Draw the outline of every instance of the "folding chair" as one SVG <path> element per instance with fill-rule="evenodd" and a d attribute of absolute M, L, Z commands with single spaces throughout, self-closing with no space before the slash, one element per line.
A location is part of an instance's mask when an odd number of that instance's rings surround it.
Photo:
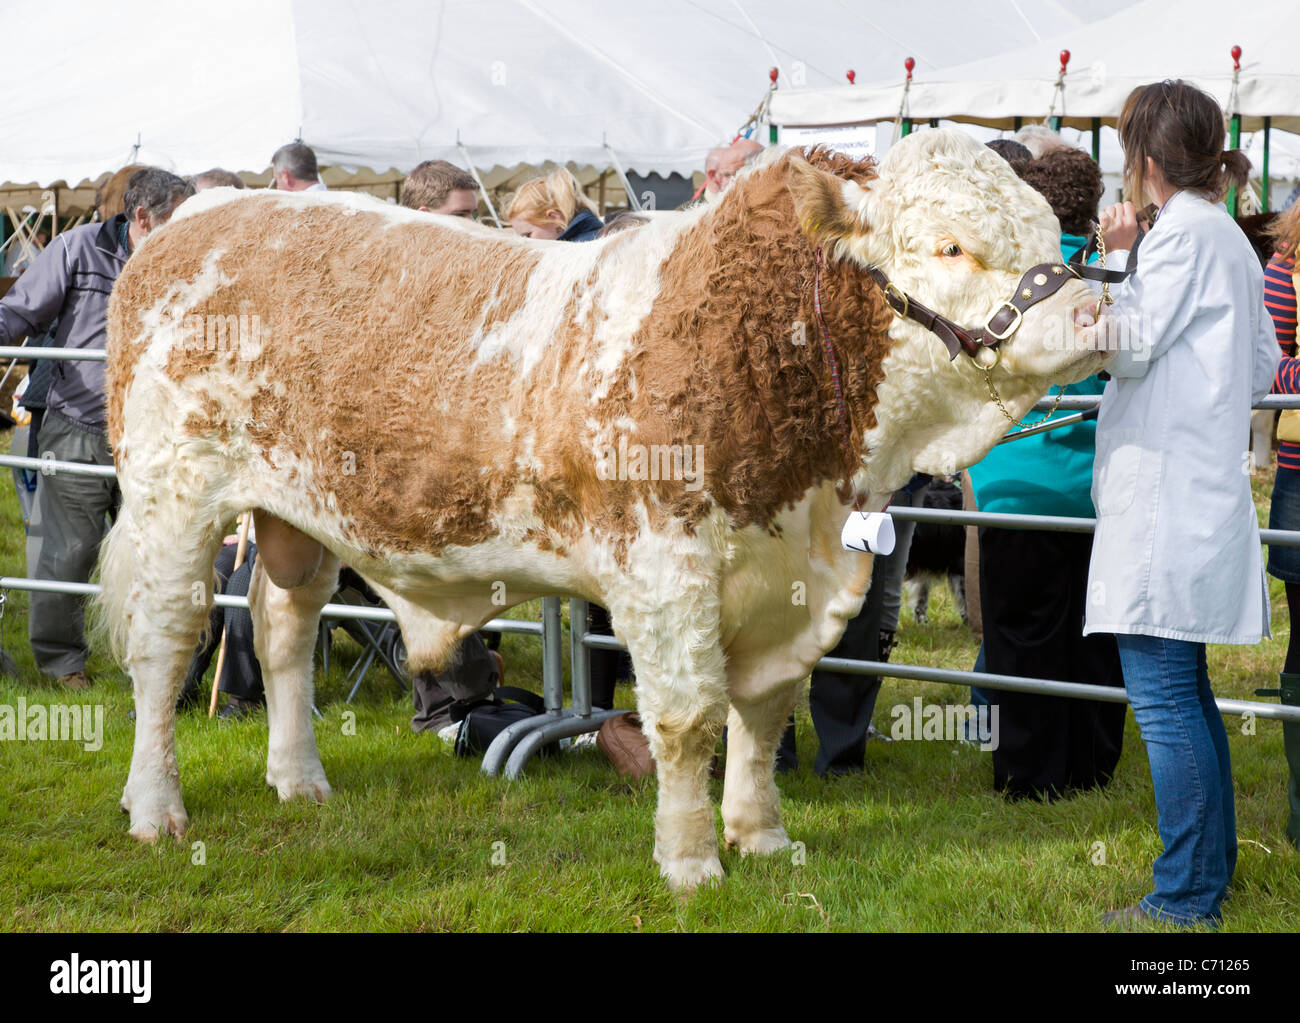
<path fill-rule="evenodd" d="M 323 615 L 320 628 L 319 647 L 324 671 L 328 672 L 332 629 L 341 628 L 363 648 L 363 654 L 346 676 L 345 683 L 352 683 L 346 702 L 351 703 L 370 668 L 377 658 L 385 665 L 403 692 L 409 692 L 410 676 L 404 667 L 406 651 L 397 623 L 348 618 L 329 618 Z M 330 602 L 365 608 L 384 608 L 383 602 L 355 571 L 345 567 L 341 570 L 338 590 Z"/>

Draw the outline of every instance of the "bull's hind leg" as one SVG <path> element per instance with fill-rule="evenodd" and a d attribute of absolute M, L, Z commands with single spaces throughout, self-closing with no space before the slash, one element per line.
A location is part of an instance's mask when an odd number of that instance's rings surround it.
<path fill-rule="evenodd" d="M 657 770 L 658 786 L 654 858 L 671 887 L 685 891 L 722 878 L 714 811 L 708 787 L 709 769 L 726 716 L 725 658 L 713 629 L 701 628 L 708 615 L 693 619 L 667 615 L 663 609 L 613 607 L 614 619 L 634 625 L 625 634 L 636 670 L 638 707 Z"/>
<path fill-rule="evenodd" d="M 130 835 L 140 840 L 153 842 L 161 834 L 183 835 L 189 823 L 181 795 L 174 739 L 176 701 L 199 636 L 208 618 L 213 563 L 220 541 L 220 527 L 175 531 L 152 519 L 141 524 L 125 511 L 106 540 L 101 558 L 102 608 L 116 648 L 120 651 L 133 682 L 136 715 L 133 757 L 121 804 L 130 816 Z"/>
<path fill-rule="evenodd" d="M 791 685 L 766 699 L 750 702 L 733 702 L 728 719 L 726 772 L 722 808 L 725 841 L 728 847 L 738 847 L 742 854 L 768 854 L 788 846 L 789 839 L 782 825 L 779 794 L 775 782 L 775 757 L 778 744 L 797 699 L 798 685 Z"/>
<path fill-rule="evenodd" d="M 319 758 L 312 723 L 312 658 L 321 610 L 337 589 L 339 558 L 324 550 L 317 569 L 303 585 L 286 590 L 271 580 L 259 555 L 250 583 L 249 601 L 253 622 L 255 652 L 262 669 L 268 712 L 269 739 L 266 779 L 283 801 L 301 795 L 321 802 L 332 793 Z"/>

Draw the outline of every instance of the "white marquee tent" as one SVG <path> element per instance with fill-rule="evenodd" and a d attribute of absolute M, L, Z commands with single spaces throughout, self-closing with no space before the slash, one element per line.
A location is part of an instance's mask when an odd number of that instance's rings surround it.
<path fill-rule="evenodd" d="M 1243 48 L 1235 108 L 1247 130 L 1257 130 L 1266 115 L 1279 130 L 1300 131 L 1300 4 L 1293 0 L 1254 0 L 1236 9 L 1217 0 L 1147 0 L 1087 26 L 1073 28 L 1026 46 L 929 74 L 918 68 L 907 94 L 908 112 L 915 119 L 941 118 L 1007 128 L 1016 116 L 1039 119 L 1053 111 L 1070 127 L 1088 129 L 1094 116 L 1112 126 L 1127 95 L 1138 85 L 1165 78 L 1183 78 L 1195 82 L 1227 106 L 1233 90 L 1233 44 Z M 773 123 L 793 125 L 873 122 L 895 118 L 901 108 L 903 72 L 852 87 L 785 91 L 774 97 L 771 112 Z M 1061 95 L 1054 102 L 1061 49 L 1069 49 L 1071 56 Z"/>
<path fill-rule="evenodd" d="M 315 148 L 322 162 L 344 171 L 403 172 L 425 158 L 466 161 L 457 138 L 480 169 L 557 161 L 605 167 L 612 151 L 630 171 L 668 173 L 698 170 L 706 149 L 729 140 L 765 95 L 768 67 L 779 67 L 781 87 L 823 87 L 843 80 L 846 69 L 874 79 L 913 54 L 924 72 L 955 63 L 967 56 L 1022 45 L 1126 7 L 1133 0 L 1091 0 L 1085 11 L 1058 0 L 992 0 L 976 5 L 950 0 L 799 0 L 660 0 L 654 3 L 562 0 L 229 0 L 215 5 L 126 0 L 108 6 L 87 0 L 10 0 L 0 7 L 9 101 L 0 108 L 0 182 L 77 184 L 132 161 L 153 162 L 186 173 L 217 165 L 243 172 L 263 171 L 276 147 L 299 136 Z"/>

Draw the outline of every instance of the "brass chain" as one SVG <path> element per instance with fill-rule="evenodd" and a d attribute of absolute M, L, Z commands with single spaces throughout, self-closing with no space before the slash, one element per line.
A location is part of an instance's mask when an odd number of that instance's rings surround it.
<path fill-rule="evenodd" d="M 1103 305 L 1108 306 L 1113 305 L 1114 300 L 1109 291 L 1109 282 L 1104 278 L 1107 256 L 1106 244 L 1099 222 L 1096 226 L 1098 261 L 1098 268 L 1103 273 L 1100 296 L 1094 319 L 1099 319 Z"/>
<path fill-rule="evenodd" d="M 1066 389 L 1062 386 L 1056 395 L 1051 409 L 1045 414 L 1043 418 L 1033 423 L 1026 423 L 1023 419 L 1017 420 L 1006 408 L 992 381 L 991 373 L 992 367 L 984 367 L 985 379 L 991 398 L 1013 428 L 1020 427 L 1026 428 L 1039 425 L 1049 420 L 1057 411 Z"/>

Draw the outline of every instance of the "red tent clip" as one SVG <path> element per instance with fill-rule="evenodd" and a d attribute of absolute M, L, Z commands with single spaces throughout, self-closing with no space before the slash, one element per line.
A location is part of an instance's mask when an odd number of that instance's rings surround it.
<path fill-rule="evenodd" d="M 905 59 L 904 64 L 906 71 L 906 76 L 907 80 L 911 80 L 915 62 L 913 58 L 909 56 Z"/>
<path fill-rule="evenodd" d="M 855 80 L 856 74 L 855 70 L 850 69 L 846 73 L 846 77 L 850 85 L 855 84 Z"/>
<path fill-rule="evenodd" d="M 1071 55 L 1069 49 L 1064 49 L 1059 53 L 1060 65 L 1060 73 L 1065 75 Z"/>
<path fill-rule="evenodd" d="M 776 66 L 769 69 L 769 79 L 774 87 L 776 83 L 779 75 L 779 70 Z"/>
<path fill-rule="evenodd" d="M 1234 62 L 1234 71 L 1239 71 L 1241 66 L 1240 64 L 1240 60 L 1242 53 L 1242 49 L 1239 45 L 1235 45 L 1231 48 L 1230 53 Z"/>

